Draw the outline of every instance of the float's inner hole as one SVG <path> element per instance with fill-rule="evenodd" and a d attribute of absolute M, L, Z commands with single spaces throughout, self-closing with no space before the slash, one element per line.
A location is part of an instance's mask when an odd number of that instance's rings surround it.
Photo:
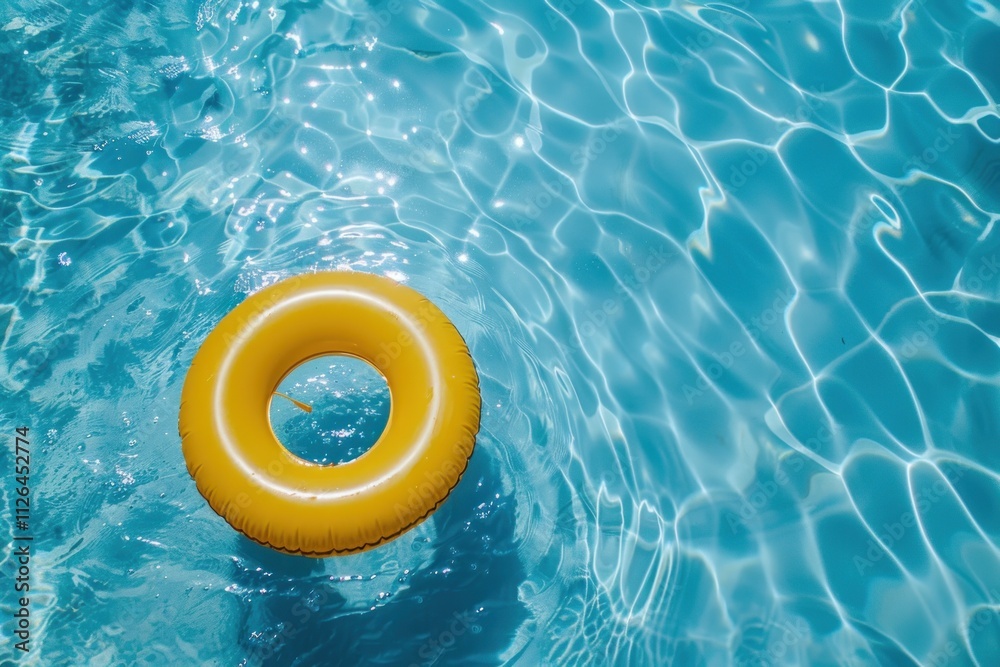
<path fill-rule="evenodd" d="M 328 355 L 310 360 L 296 367 L 280 384 L 276 391 L 311 407 L 313 411 L 307 412 L 290 401 L 277 395 L 272 398 L 269 413 L 271 426 L 279 441 L 293 454 L 302 459 L 322 464 L 341 464 L 360 457 L 376 443 L 387 425 L 390 407 L 390 393 L 385 378 L 371 365 L 357 358 L 339 355 Z"/>

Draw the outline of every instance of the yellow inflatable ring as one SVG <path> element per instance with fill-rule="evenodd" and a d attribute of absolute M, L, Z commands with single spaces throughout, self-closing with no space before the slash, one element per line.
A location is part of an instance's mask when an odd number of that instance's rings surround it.
<path fill-rule="evenodd" d="M 416 291 L 381 276 L 350 272 L 325 272 L 289 278 L 253 294 L 223 318 L 197 351 L 183 386 L 178 423 L 187 469 L 213 510 L 248 538 L 283 552 L 317 557 L 362 551 L 392 539 L 424 520 L 444 501 L 466 470 L 479 426 L 481 404 L 478 377 L 464 340 L 445 314 Z M 269 421 L 269 401 L 283 379 L 299 364 L 316 357 L 334 354 L 352 356 L 370 363 L 386 378 L 392 400 L 387 428 L 372 448 L 357 459 L 334 466 L 313 463 L 293 455 L 275 437 Z"/>

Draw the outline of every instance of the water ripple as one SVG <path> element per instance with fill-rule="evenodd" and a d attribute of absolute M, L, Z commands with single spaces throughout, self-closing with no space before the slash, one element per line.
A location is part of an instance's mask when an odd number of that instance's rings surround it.
<path fill-rule="evenodd" d="M 0 349 L 13 411 L 46 436 L 38 478 L 37 652 L 53 664 L 223 663 L 518 664 L 993 664 L 1000 597 L 998 400 L 1000 97 L 995 55 L 1000 13 L 986 3 L 788 4 L 552 1 L 542 3 L 190 0 L 168 4 L 16 1 L 0 9 Z M 463 482 L 433 519 L 378 550 L 349 558 L 309 562 L 272 553 L 237 537 L 207 508 L 185 473 L 174 423 L 185 369 L 212 326 L 247 295 L 292 274 L 331 269 L 379 272 L 419 289 L 443 308 L 469 341 L 483 384 L 483 420 L 478 448 Z"/>

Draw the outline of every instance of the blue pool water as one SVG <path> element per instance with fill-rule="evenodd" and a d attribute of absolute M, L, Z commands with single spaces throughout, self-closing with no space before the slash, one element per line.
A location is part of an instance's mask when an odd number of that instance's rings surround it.
<path fill-rule="evenodd" d="M 992 0 L 695 3 L 686 1 L 372 2 L 357 0 L 9 1 L 0 6 L 0 318 L 4 416 L 3 525 L 13 528 L 13 428 L 27 424 L 32 436 L 31 652 L 13 647 L 14 560 L 4 556 L 2 665 L 1000 665 L 1000 204 L 1000 7 Z M 244 540 L 208 507 L 184 468 L 177 428 L 180 388 L 193 355 L 215 323 L 249 294 L 288 275 L 331 269 L 384 273 L 439 303 L 468 341 L 481 377 L 484 408 L 477 448 L 463 481 L 433 518 L 384 547 L 359 555 L 317 561 L 281 555 Z M 343 415 L 306 421 L 283 406 L 286 431 L 340 450 L 367 446 L 350 419 L 384 419 L 385 394 L 353 386 Z"/>

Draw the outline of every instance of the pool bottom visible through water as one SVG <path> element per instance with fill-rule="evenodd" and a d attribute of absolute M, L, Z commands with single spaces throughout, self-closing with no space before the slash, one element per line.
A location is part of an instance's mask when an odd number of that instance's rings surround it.
<path fill-rule="evenodd" d="M 384 431 L 388 421 L 391 402 L 389 389 L 385 379 L 373 366 L 362 360 L 344 355 L 328 355 L 309 360 L 295 367 L 279 384 L 277 391 L 312 408 L 308 412 L 282 396 L 273 396 L 269 411 L 272 429 L 280 442 L 293 454 L 305 460 L 327 465 L 340 464 L 353 460 L 370 450 Z"/>
<path fill-rule="evenodd" d="M 1000 665 L 1000 235 L 1000 17 L 995 1 L 667 2 L 371 2 L 367 0 L 172 0 L 168 2 L 6 0 L 0 6 L 0 374 L 7 418 L 31 429 L 32 651 L 23 664 L 60 665 L 639 665 Z M 374 273 L 412 287 L 441 309 L 466 341 L 480 380 L 483 413 L 474 451 L 462 479 L 433 515 L 393 541 L 359 554 L 325 559 L 294 558 L 252 543 L 211 509 L 187 471 L 177 424 L 184 377 L 211 330 L 251 296 L 283 279 L 323 271 Z M 278 389 L 313 408 L 309 414 L 280 396 L 270 401 L 272 431 L 296 456 L 331 466 L 363 454 L 387 422 L 391 397 L 370 368 L 337 359 L 308 363 Z M 0 522 L 17 529 L 11 484 L 0 484 Z M 0 642 L 0 664 L 22 657 Z M 17 463 L 3 446 L 0 472 Z"/>

